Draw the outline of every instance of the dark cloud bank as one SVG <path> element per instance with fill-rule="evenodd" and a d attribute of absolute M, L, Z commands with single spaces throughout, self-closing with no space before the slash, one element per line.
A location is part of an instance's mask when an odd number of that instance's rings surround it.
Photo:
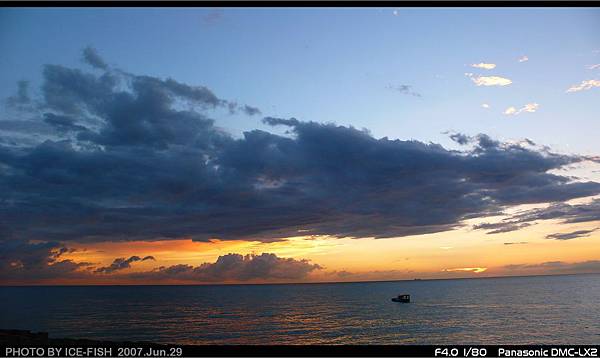
<path fill-rule="evenodd" d="M 260 109 L 222 99 L 205 87 L 188 85 L 177 81 L 127 73 L 110 67 L 93 49 L 86 49 L 82 57 L 92 68 L 91 72 L 55 65 L 45 65 L 39 99 L 30 97 L 26 81 L 19 84 L 18 93 L 7 101 L 11 110 L 0 122 L 0 244 L 5 254 L 15 242 L 30 240 L 55 241 L 82 241 L 154 240 L 175 238 L 273 241 L 290 236 L 323 234 L 339 237 L 369 237 L 384 238 L 440 232 L 462 226 L 465 219 L 500 213 L 506 207 L 520 204 L 558 202 L 600 193 L 599 182 L 573 182 L 569 177 L 548 173 L 553 169 L 590 159 L 582 156 L 556 154 L 542 147 L 502 143 L 482 134 L 475 137 L 453 136 L 465 149 L 461 151 L 448 150 L 437 144 L 373 137 L 368 131 L 336 125 L 270 117 L 263 119 L 267 125 L 288 127 L 289 137 L 260 130 L 247 131 L 238 139 L 218 128 L 210 115 L 222 110 L 249 115 L 259 115 Z M 587 209 L 555 203 L 560 217 L 569 222 L 597 220 L 600 215 L 597 201 Z M 518 217 L 509 225 L 524 226 L 552 212 L 536 212 L 527 217 Z M 205 275 L 206 270 L 181 266 L 190 275 Z M 168 267 L 153 274 L 168 275 Z"/>
<path fill-rule="evenodd" d="M 85 269 L 91 268 L 92 264 L 87 262 L 83 262 L 77 263 L 71 260 L 60 258 L 65 252 L 73 251 L 56 242 L 32 243 L 27 243 L 22 241 L 10 240 L 4 240 L 0 246 L 0 282 L 8 282 L 11 280 L 40 280 L 58 278 L 62 278 L 79 277 L 88 273 Z"/>
<path fill-rule="evenodd" d="M 52 279 L 66 279 L 95 280 L 101 279 L 106 275 L 118 273 L 120 279 L 137 281 L 144 280 L 153 282 L 162 281 L 213 282 L 260 281 L 281 281 L 298 280 L 304 278 L 313 271 L 323 269 L 317 264 L 311 263 L 307 260 L 300 260 L 289 258 L 282 258 L 270 253 L 264 253 L 260 255 L 249 255 L 229 254 L 221 256 L 213 263 L 204 263 L 196 267 L 189 265 L 182 264 L 166 267 L 162 266 L 151 271 L 132 273 L 127 272 L 133 263 L 149 260 L 156 260 L 153 256 L 140 257 L 135 255 L 128 258 L 117 258 L 108 266 L 95 268 L 95 264 L 87 262 L 77 262 L 60 257 L 65 253 L 74 251 L 57 242 L 35 243 L 27 243 L 20 241 L 5 241 L 0 247 L 0 280 L 7 283 L 18 282 L 37 282 Z"/>

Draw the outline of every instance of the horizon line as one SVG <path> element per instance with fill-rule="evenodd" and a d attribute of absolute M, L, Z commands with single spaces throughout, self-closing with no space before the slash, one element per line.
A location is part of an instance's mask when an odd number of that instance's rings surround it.
<path fill-rule="evenodd" d="M 600 272 L 585 272 L 581 273 L 542 274 L 524 275 L 511 275 L 491 276 L 469 277 L 445 278 L 418 278 L 408 279 L 386 280 L 341 281 L 327 281 L 305 282 L 277 282 L 255 283 L 201 283 L 179 284 L 162 284 L 158 283 L 154 284 L 101 284 L 103 283 L 95 284 L 26 284 L 8 285 L 0 284 L 0 288 L 9 287 L 95 287 L 136 286 L 255 286 L 278 285 L 300 285 L 323 284 L 345 284 L 368 283 L 401 282 L 428 281 L 455 280 L 486 279 L 518 278 L 533 277 L 562 276 L 587 275 L 599 275 Z"/>

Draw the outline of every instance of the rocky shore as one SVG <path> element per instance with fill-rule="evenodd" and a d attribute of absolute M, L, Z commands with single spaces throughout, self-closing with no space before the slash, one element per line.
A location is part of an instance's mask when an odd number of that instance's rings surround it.
<path fill-rule="evenodd" d="M 34 332 L 27 330 L 12 330 L 0 329 L 0 345 L 9 346 L 43 346 L 47 345 L 68 346 L 101 346 L 103 345 L 118 346 L 134 345 L 140 347 L 162 347 L 163 345 L 147 342 L 125 342 L 101 341 L 86 339 L 62 338 L 49 338 L 48 332 Z"/>

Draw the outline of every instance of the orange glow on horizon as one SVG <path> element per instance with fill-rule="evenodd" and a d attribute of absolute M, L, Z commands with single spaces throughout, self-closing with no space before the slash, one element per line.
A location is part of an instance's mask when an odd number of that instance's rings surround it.
<path fill-rule="evenodd" d="M 594 224 L 567 225 L 549 222 L 525 228 L 516 232 L 490 235 L 466 227 L 448 232 L 390 239 L 360 239 L 321 237 L 297 237 L 279 241 L 263 243 L 256 241 L 226 241 L 196 242 L 189 239 L 153 241 L 109 242 L 89 244 L 78 243 L 68 244 L 76 251 L 63 254 L 61 259 L 93 263 L 96 267 L 110 265 L 116 257 L 154 256 L 156 261 L 133 262 L 131 268 L 90 280 L 52 280 L 53 285 L 77 282 L 81 284 L 153 284 L 183 284 L 192 282 L 181 280 L 168 280 L 157 282 L 135 280 L 125 277 L 126 273 L 150 271 L 159 267 L 181 264 L 196 266 L 206 263 L 214 263 L 218 257 L 230 253 L 245 255 L 250 254 L 272 253 L 283 258 L 305 259 L 324 267 L 309 274 L 302 282 L 385 280 L 423 278 L 443 278 L 543 274 L 553 272 L 538 265 L 547 262 L 576 263 L 600 259 L 600 232 L 595 232 L 588 237 L 562 241 L 545 239 L 551 233 L 594 228 Z M 263 283 L 271 280 L 256 280 L 247 283 Z"/>

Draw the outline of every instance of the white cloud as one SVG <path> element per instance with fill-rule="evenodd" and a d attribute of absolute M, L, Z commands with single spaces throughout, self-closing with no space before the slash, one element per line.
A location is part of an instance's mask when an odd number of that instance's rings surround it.
<path fill-rule="evenodd" d="M 522 111 L 533 113 L 534 112 L 539 108 L 539 104 L 535 103 L 528 103 L 530 104 L 526 104 L 521 110 Z"/>
<path fill-rule="evenodd" d="M 600 68 L 600 64 L 595 64 L 587 66 L 587 69 L 592 70 L 599 68 Z"/>
<path fill-rule="evenodd" d="M 567 89 L 566 93 L 572 92 L 576 92 L 586 90 L 588 90 L 595 87 L 600 87 L 600 80 L 584 80 L 578 85 L 574 85 Z"/>
<path fill-rule="evenodd" d="M 521 108 L 517 110 L 515 107 L 508 107 L 504 112 L 505 115 L 517 115 L 523 112 L 527 112 L 532 113 L 536 112 L 539 107 L 539 103 L 528 103 Z"/>
<path fill-rule="evenodd" d="M 490 108 L 490 105 L 486 103 L 484 103 L 480 106 L 483 108 L 488 109 Z"/>
<path fill-rule="evenodd" d="M 490 63 L 482 63 L 484 62 L 476 64 L 471 64 L 471 67 L 483 69 L 490 70 L 495 68 L 496 66 L 496 64 Z"/>
<path fill-rule="evenodd" d="M 525 62 L 529 60 L 528 56 L 523 56 L 517 60 L 519 61 L 517 62 Z"/>
<path fill-rule="evenodd" d="M 503 77 L 495 76 L 476 76 L 471 73 L 465 73 L 465 75 L 471 79 L 477 86 L 506 86 L 511 84 L 512 82 L 511 80 Z"/>

